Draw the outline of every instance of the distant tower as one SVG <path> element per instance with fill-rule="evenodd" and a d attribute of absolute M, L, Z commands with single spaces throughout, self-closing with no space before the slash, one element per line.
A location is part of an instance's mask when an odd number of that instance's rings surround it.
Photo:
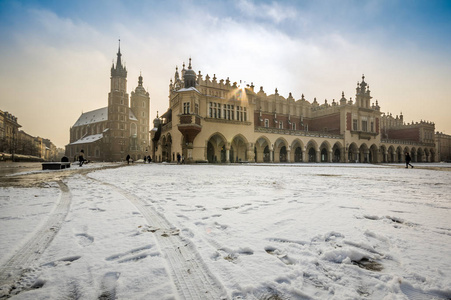
<path fill-rule="evenodd" d="M 119 46 L 117 56 L 116 67 L 113 62 L 111 69 L 110 91 L 108 97 L 108 124 L 109 131 L 108 135 L 110 138 L 110 145 L 109 149 L 112 159 L 117 161 L 122 160 L 127 154 L 128 147 L 129 130 L 127 125 L 129 118 L 129 97 L 126 90 L 127 88 L 127 69 L 122 65 L 120 47 L 120 39 L 119 42 Z"/>
<path fill-rule="evenodd" d="M 143 78 L 140 73 L 140 75 L 138 78 L 138 86 L 136 87 L 134 93 L 132 90 L 130 99 L 131 105 L 131 110 L 137 119 L 138 121 L 135 129 L 134 126 L 136 125 L 131 124 L 131 138 L 132 140 L 136 138 L 137 147 L 137 151 L 139 151 L 143 154 L 146 155 L 150 154 L 149 141 L 150 102 L 149 93 L 144 89 L 143 84 Z"/>
<path fill-rule="evenodd" d="M 356 94 L 356 104 L 358 107 L 367 108 L 371 108 L 370 103 L 371 98 L 370 93 L 369 87 L 365 81 L 364 82 L 365 77 L 363 74 L 362 79 L 362 80 L 361 84 L 357 83 Z"/>

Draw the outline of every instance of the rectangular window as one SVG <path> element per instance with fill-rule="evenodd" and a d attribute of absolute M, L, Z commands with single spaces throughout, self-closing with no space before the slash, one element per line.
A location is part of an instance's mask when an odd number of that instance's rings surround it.
<path fill-rule="evenodd" d="M 283 123 L 281 120 L 279 123 L 279 129 L 283 129 Z"/>
<path fill-rule="evenodd" d="M 196 103 L 195 106 L 195 114 L 199 114 L 199 104 Z"/>
<path fill-rule="evenodd" d="M 268 128 L 269 126 L 269 120 L 267 119 L 265 119 L 265 127 Z"/>
<path fill-rule="evenodd" d="M 371 127 L 371 132 L 374 132 L 374 122 L 369 123 L 372 125 L 370 125 Z"/>
<path fill-rule="evenodd" d="M 247 111 L 245 106 L 244 109 L 244 120 L 242 120 L 246 122 L 247 120 Z"/>
<path fill-rule="evenodd" d="M 185 102 L 184 104 L 183 102 L 183 114 L 190 114 L 190 104 L 189 102 Z"/>
<path fill-rule="evenodd" d="M 221 116 L 221 105 L 222 104 L 218 103 L 218 116 L 217 116 L 220 120 Z"/>
<path fill-rule="evenodd" d="M 296 130 L 296 123 L 292 123 L 292 130 Z"/>
<path fill-rule="evenodd" d="M 213 107 L 212 102 L 209 102 L 209 117 L 212 118 L 213 114 Z"/>
<path fill-rule="evenodd" d="M 367 121 L 366 120 L 362 120 L 362 131 L 366 131 L 364 132 L 368 131 L 367 125 Z"/>
<path fill-rule="evenodd" d="M 356 119 L 353 119 L 353 130 L 356 131 L 358 130 L 357 126 L 358 124 Z"/>

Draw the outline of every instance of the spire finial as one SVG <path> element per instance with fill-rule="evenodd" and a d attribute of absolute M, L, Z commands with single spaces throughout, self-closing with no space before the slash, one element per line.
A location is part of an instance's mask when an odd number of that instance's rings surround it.
<path fill-rule="evenodd" d="M 362 76 L 362 82 L 364 82 L 365 77 L 363 73 Z"/>
<path fill-rule="evenodd" d="M 189 64 L 188 69 L 192 69 L 191 62 L 191 56 L 189 59 Z"/>

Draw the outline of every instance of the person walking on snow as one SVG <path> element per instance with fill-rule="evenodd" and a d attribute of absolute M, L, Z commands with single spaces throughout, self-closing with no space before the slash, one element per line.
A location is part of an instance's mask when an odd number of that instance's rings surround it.
<path fill-rule="evenodd" d="M 131 163 L 130 162 L 130 155 L 127 155 L 126 158 L 127 164 Z"/>
<path fill-rule="evenodd" d="M 84 161 L 84 150 L 81 150 L 78 158 L 79 160 L 79 166 L 81 167 L 83 165 Z"/>
<path fill-rule="evenodd" d="M 406 152 L 405 155 L 406 168 L 408 168 L 409 164 L 413 169 L 414 167 L 411 163 L 410 165 L 411 159 L 411 158 L 408 152 Z"/>

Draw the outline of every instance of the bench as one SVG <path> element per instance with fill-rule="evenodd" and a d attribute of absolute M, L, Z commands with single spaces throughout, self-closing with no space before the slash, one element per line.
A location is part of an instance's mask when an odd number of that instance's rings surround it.
<path fill-rule="evenodd" d="M 44 162 L 46 163 L 42 163 L 42 170 L 57 170 L 61 169 L 70 168 L 71 164 L 70 162 Z"/>
<path fill-rule="evenodd" d="M 70 168 L 71 164 L 69 161 L 70 160 L 66 157 L 62 157 L 61 162 L 46 162 L 42 163 L 42 170 L 58 170 L 63 169 Z"/>

